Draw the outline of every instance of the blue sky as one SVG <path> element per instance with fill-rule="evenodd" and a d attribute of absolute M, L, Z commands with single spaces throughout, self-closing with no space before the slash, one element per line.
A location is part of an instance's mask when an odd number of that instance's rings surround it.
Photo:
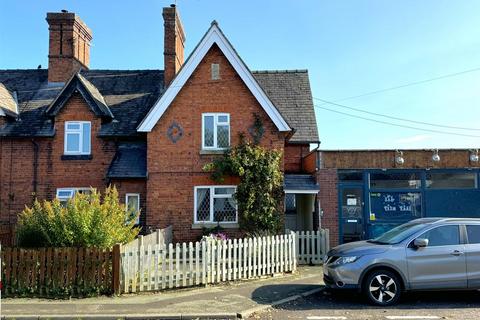
<path fill-rule="evenodd" d="M 347 113 L 403 125 L 476 136 L 468 137 L 422 131 L 391 126 L 359 119 L 317 108 L 316 112 L 322 146 L 326 149 L 405 148 L 474 148 L 480 146 L 480 71 L 473 72 L 354 99 L 342 100 L 347 97 L 472 69 L 480 68 L 480 1 L 404 0 L 359 0 L 353 1 L 291 0 L 235 1 L 215 0 L 177 0 L 187 37 L 186 54 L 190 53 L 214 18 L 251 69 L 308 69 L 314 97 L 373 112 L 430 123 L 479 129 L 479 130 L 461 130 L 421 125 L 364 114 L 316 100 L 317 105 Z M 30 1 L 12 1 L 0 0 L 0 69 L 47 67 L 48 30 L 45 18 L 46 12 L 64 9 L 78 13 L 93 31 L 93 45 L 91 51 L 91 68 L 110 69 L 163 69 L 163 22 L 160 10 L 172 1 L 156 0 L 129 1 L 97 0 L 68 1 L 54 0 Z"/>

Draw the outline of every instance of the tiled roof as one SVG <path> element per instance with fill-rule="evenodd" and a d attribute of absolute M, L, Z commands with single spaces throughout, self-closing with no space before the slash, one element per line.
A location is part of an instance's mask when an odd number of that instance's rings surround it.
<path fill-rule="evenodd" d="M 147 178 L 146 148 L 146 144 L 141 142 L 125 142 L 120 144 L 119 145 L 117 151 L 108 171 L 107 176 L 109 178 L 127 179 L 134 178 Z"/>
<path fill-rule="evenodd" d="M 102 124 L 100 135 L 105 136 L 129 137 L 141 135 L 136 130 L 139 124 L 154 105 L 164 91 L 162 70 L 89 70 L 81 72 L 81 78 L 99 106 L 106 105 L 113 115 L 113 119 Z M 15 120 L 11 120 L 0 129 L 0 136 L 17 136 L 21 137 L 42 136 L 54 136 L 53 121 L 45 112 L 63 89 L 63 84 L 49 84 L 47 79 L 48 71 L 44 69 L 34 69 L 32 70 L 0 70 L 0 80 L 10 92 L 16 92 L 19 110 L 19 117 Z M 259 71 L 253 72 L 254 77 L 295 132 L 290 141 L 295 142 L 318 142 L 318 135 L 307 71 L 293 71 Z"/>
<path fill-rule="evenodd" d="M 296 132 L 289 141 L 293 142 L 318 142 L 319 138 L 308 74 L 307 70 L 285 70 L 283 71 L 254 71 L 252 72 L 258 82 L 288 123 Z"/>
<path fill-rule="evenodd" d="M 97 95 L 95 99 L 107 104 L 115 119 L 102 125 L 100 135 L 107 136 L 134 136 L 138 135 L 136 128 L 138 124 L 144 117 L 163 91 L 163 71 L 159 70 L 88 70 L 80 73 L 86 80 L 85 85 L 90 87 L 95 96 L 96 90 L 103 100 Z M 10 121 L 0 129 L 0 136 L 52 136 L 54 132 L 52 119 L 44 113 L 63 89 L 63 84 L 53 83 L 49 84 L 47 79 L 48 71 L 43 69 L 35 69 L 33 70 L 0 70 L 0 80 L 11 92 L 16 90 L 19 107 L 20 115 L 17 121 Z"/>
<path fill-rule="evenodd" d="M 284 174 L 284 190 L 292 190 L 311 191 L 315 191 L 319 190 L 319 186 L 316 181 L 314 176 L 310 175 L 300 174 Z"/>

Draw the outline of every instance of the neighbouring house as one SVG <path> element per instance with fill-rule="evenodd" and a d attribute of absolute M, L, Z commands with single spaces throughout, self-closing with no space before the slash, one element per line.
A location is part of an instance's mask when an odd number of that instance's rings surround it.
<path fill-rule="evenodd" d="M 0 231 L 3 244 L 11 241 L 18 213 L 35 199 L 58 199 L 63 202 L 92 187 L 102 190 L 110 184 L 117 185 L 121 198 L 127 205 L 142 210 L 138 224 L 145 230 L 173 226 L 174 239 L 184 241 L 196 239 L 202 232 L 202 227 L 213 227 L 219 224 L 233 234 L 238 234 L 238 214 L 232 195 L 238 180 L 232 176 L 221 185 L 215 184 L 201 167 L 238 142 L 241 131 L 248 136 L 260 133 L 259 142 L 263 146 L 284 151 L 283 168 L 285 175 L 285 215 L 278 218 L 285 221 L 285 228 L 293 230 L 314 230 L 319 227 L 318 184 L 316 180 L 317 152 L 310 150 L 319 140 L 308 74 L 305 70 L 250 71 L 214 20 L 189 57 L 184 59 L 185 34 L 176 6 L 163 8 L 164 28 L 164 70 L 89 70 L 92 32 L 77 14 L 68 12 L 48 13 L 49 39 L 48 69 L 0 70 Z M 261 130 L 254 127 L 256 118 L 260 118 Z"/>

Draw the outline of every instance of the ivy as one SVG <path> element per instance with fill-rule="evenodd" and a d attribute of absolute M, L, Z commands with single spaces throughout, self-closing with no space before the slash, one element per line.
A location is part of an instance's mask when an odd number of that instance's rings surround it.
<path fill-rule="evenodd" d="M 223 182 L 225 176 L 236 176 L 240 177 L 240 182 L 237 187 L 234 197 L 238 206 L 240 227 L 245 231 L 252 233 L 278 233 L 281 227 L 280 218 L 280 211 L 282 200 L 282 194 L 283 175 L 281 169 L 282 152 L 277 150 L 271 150 L 246 140 L 243 134 L 240 137 L 240 144 L 232 148 L 222 157 L 204 166 L 204 170 L 211 172 L 211 178 L 217 182 Z"/>

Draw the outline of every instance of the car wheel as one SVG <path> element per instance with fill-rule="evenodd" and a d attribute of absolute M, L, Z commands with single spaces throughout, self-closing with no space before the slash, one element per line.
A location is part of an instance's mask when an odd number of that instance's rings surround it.
<path fill-rule="evenodd" d="M 369 274 L 366 279 L 363 290 L 365 294 L 370 302 L 376 305 L 383 306 L 388 306 L 397 303 L 400 297 L 401 293 L 401 285 L 400 281 L 397 276 L 393 273 L 389 271 L 385 270 L 378 270 Z"/>

